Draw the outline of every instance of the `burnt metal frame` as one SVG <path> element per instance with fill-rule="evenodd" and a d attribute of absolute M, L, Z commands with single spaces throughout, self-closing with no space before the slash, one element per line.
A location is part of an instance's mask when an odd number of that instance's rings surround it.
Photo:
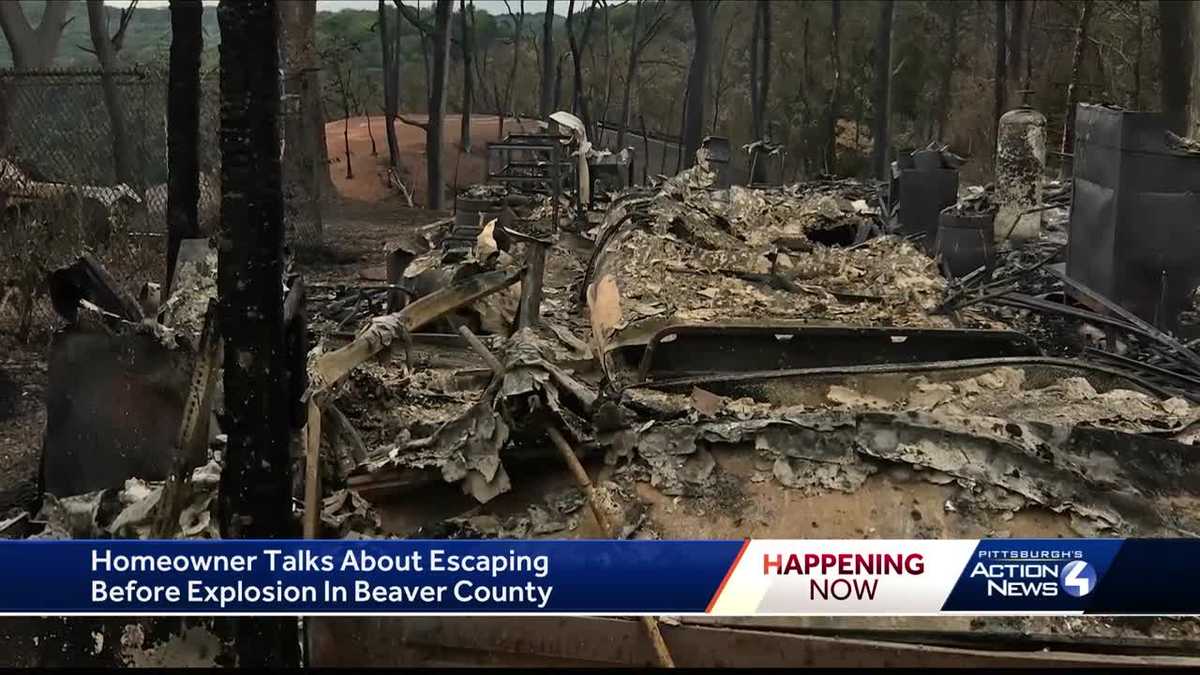
<path fill-rule="evenodd" d="M 633 383 L 621 389 L 650 389 L 689 388 L 717 383 L 748 383 L 787 378 L 838 375 L 874 375 L 896 373 L 914 373 L 979 368 L 1044 366 L 1087 371 L 1119 378 L 1136 385 L 1147 392 L 1163 398 L 1181 394 L 1193 401 L 1200 401 L 1200 396 L 1185 391 L 1173 392 L 1125 369 L 1065 358 L 1037 356 L 1017 356 L 908 363 L 895 363 L 787 369 L 764 371 L 718 373 Z"/>
<path fill-rule="evenodd" d="M 554 224 L 556 231 L 559 223 L 560 199 L 563 193 L 562 177 L 576 175 L 571 162 L 563 158 L 563 144 L 570 138 L 557 134 L 509 134 L 500 142 L 487 143 L 486 172 L 488 181 L 512 184 L 543 184 L 547 186 L 552 202 Z M 512 161 L 511 152 L 525 152 L 544 155 L 546 160 Z M 503 153 L 503 161 L 500 167 L 493 169 L 492 157 L 495 152 Z M 578 188 L 574 192 L 573 200 L 577 213 L 580 207 Z"/>
<path fill-rule="evenodd" d="M 697 337 L 721 342 L 732 346 L 739 340 L 753 339 L 766 340 L 784 347 L 780 352 L 780 365 L 784 365 L 786 351 L 795 351 L 795 347 L 786 348 L 790 341 L 796 338 L 813 338 L 843 342 L 849 339 L 860 340 L 879 340 L 883 346 L 896 345 L 898 352 L 903 350 L 902 344 L 910 338 L 935 338 L 941 345 L 954 340 L 976 342 L 982 347 L 973 355 L 980 357 L 1026 357 L 1040 355 L 1034 340 L 1020 333 L 1010 331 L 889 327 L 861 327 L 790 324 L 685 324 L 666 326 L 651 336 L 642 355 L 636 378 L 636 382 L 644 382 L 651 374 L 651 368 L 662 345 L 677 338 Z M 894 362 L 903 355 L 889 353 L 879 362 Z M 731 364 L 726 371 L 751 370 Z M 911 363 L 929 359 L 903 359 Z"/>

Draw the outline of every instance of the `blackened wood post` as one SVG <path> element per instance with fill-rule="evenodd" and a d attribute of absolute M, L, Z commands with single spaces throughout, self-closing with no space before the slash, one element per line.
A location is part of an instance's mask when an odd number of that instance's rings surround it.
<path fill-rule="evenodd" d="M 279 127 L 280 87 L 277 25 L 274 4 L 266 0 L 222 0 L 217 13 L 220 27 L 222 195 L 218 275 L 221 329 L 224 338 L 224 394 L 228 441 L 220 489 L 221 536 L 231 538 L 274 538 L 295 536 L 291 510 L 289 441 L 290 425 L 283 303 L 284 236 Z M 292 666 L 299 663 L 299 651 L 296 618 L 240 618 L 235 636 L 240 666 Z"/>
<path fill-rule="evenodd" d="M 167 273 L 162 295 L 164 299 L 169 295 L 181 240 L 200 236 L 198 215 L 199 181 L 198 151 L 200 102 L 202 94 L 200 86 L 200 69 L 203 46 L 202 19 L 203 6 L 200 0 L 170 0 L 170 10 L 172 37 L 169 60 L 168 133 L 168 179 L 167 210 L 168 246 Z"/>

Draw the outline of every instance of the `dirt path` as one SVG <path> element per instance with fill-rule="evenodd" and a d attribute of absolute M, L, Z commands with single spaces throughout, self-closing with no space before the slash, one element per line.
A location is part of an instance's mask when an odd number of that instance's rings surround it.
<path fill-rule="evenodd" d="M 339 195 L 346 199 L 374 202 L 386 199 L 394 193 L 386 185 L 384 171 L 388 159 L 385 120 L 381 115 L 334 121 L 326 124 L 326 137 L 332 179 Z M 465 186 L 483 181 L 486 168 L 486 143 L 498 140 L 499 117 L 476 115 L 472 117 L 472 151 L 469 155 L 461 150 L 461 115 L 446 115 L 444 139 L 445 175 L 449 188 Z M 419 206 L 425 203 L 425 134 L 422 128 L 396 121 L 395 125 L 405 184 L 413 195 L 414 203 Z M 505 122 L 505 134 L 522 131 L 531 132 L 536 129 L 536 121 L 507 118 Z M 346 136 L 349 140 L 351 178 L 347 178 L 346 163 Z M 420 123 L 428 120 L 426 115 L 405 116 Z M 371 135 L 375 139 L 375 155 L 372 154 Z"/>

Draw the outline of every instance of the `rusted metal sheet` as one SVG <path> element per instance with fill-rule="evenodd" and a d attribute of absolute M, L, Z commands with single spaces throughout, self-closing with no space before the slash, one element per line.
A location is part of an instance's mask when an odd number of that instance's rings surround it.
<path fill-rule="evenodd" d="M 397 666 L 437 663 L 451 665 L 566 665 L 653 666 L 652 650 L 636 621 L 610 618 L 564 617 L 316 617 L 308 619 L 310 665 L 330 667 Z M 1044 651 L 997 651 L 940 647 L 875 640 L 851 639 L 768 631 L 664 624 L 662 634 L 680 667 L 998 667 L 1131 667 L 1155 665 L 1200 666 L 1200 658 L 1168 656 L 1134 656 Z"/>

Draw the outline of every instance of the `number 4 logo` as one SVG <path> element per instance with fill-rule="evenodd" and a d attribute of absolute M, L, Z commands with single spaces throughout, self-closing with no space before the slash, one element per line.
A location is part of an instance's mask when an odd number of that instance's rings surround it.
<path fill-rule="evenodd" d="M 1075 560 L 1064 565 L 1060 574 L 1060 584 L 1066 593 L 1074 597 L 1080 597 L 1088 595 L 1094 589 L 1097 577 L 1094 568 L 1086 562 L 1081 560 Z"/>

